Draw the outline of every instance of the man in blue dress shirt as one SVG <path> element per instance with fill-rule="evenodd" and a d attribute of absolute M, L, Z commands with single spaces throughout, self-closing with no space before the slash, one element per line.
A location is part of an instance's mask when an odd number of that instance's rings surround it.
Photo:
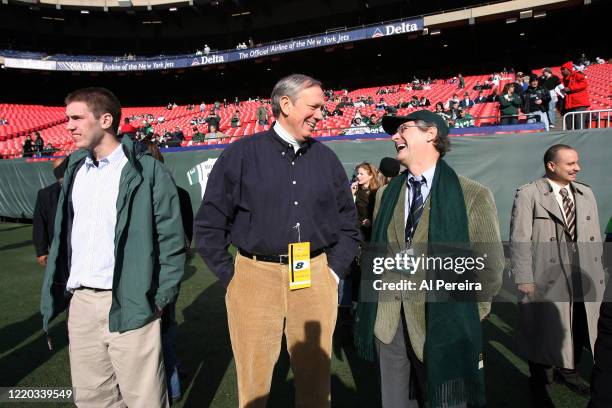
<path fill-rule="evenodd" d="M 257 134 L 230 145 L 220 156 L 211 172 L 204 197 L 194 225 L 197 248 L 207 265 L 227 288 L 226 301 L 230 335 L 236 364 L 240 407 L 264 407 L 269 393 L 274 366 L 278 358 L 284 331 L 295 379 L 296 406 L 315 407 L 330 406 L 330 367 L 332 338 L 337 312 L 337 287 L 339 278 L 343 277 L 356 254 L 360 236 L 357 226 L 357 217 L 346 174 L 338 158 L 330 149 L 310 136 L 321 119 L 324 97 L 320 82 L 305 75 L 294 74 L 280 80 L 272 91 L 272 109 L 277 121 L 269 131 Z M 309 264 L 310 275 L 304 288 L 292 290 L 296 286 L 294 269 Z M 302 263 L 289 261 L 289 246 L 303 248 L 307 242 L 309 246 Z M 228 250 L 230 243 L 239 249 L 235 261 Z"/>

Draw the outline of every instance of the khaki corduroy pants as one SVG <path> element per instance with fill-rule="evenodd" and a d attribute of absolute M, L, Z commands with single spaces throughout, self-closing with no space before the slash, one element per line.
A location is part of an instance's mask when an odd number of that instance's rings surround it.
<path fill-rule="evenodd" d="M 330 371 L 332 338 L 337 316 L 338 299 L 337 284 L 327 265 L 327 257 L 323 254 L 311 260 L 311 287 L 290 292 L 288 266 L 269 262 L 260 262 L 237 254 L 235 265 L 235 274 L 228 287 L 226 301 L 229 328 L 238 379 L 239 407 L 244 408 L 265 407 L 269 395 L 274 367 L 278 359 L 284 330 L 295 380 L 295 406 L 309 408 L 330 407 Z"/>

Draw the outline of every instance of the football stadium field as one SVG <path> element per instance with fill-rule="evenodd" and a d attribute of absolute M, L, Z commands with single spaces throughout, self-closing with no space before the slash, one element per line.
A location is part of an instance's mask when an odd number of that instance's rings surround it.
<path fill-rule="evenodd" d="M 32 225 L 8 223 L 0 223 L 0 311 L 0 385 L 4 387 L 57 387 L 70 385 L 67 335 L 64 314 L 54 320 L 50 330 L 54 348 L 50 352 L 42 328 L 39 310 L 40 291 L 43 269 L 36 262 L 31 239 Z M 225 289 L 204 265 L 199 255 L 190 255 L 188 260 L 177 306 L 178 333 L 177 349 L 182 371 L 183 398 L 172 406 L 181 407 L 233 407 L 238 406 L 234 364 L 227 326 L 224 299 Z M 516 317 L 516 305 L 507 303 L 496 303 L 490 316 L 484 325 L 485 361 L 489 407 L 531 407 L 527 380 L 527 364 L 513 353 L 513 329 Z M 375 407 L 380 406 L 376 365 L 359 359 L 352 346 L 335 345 L 332 360 L 332 407 Z M 276 368 L 268 407 L 293 407 L 293 380 L 287 353 L 283 350 Z M 553 397 L 558 408 L 577 408 L 586 406 L 587 400 L 561 385 L 553 385 Z M 55 407 L 70 405 L 63 403 L 24 403 L 23 406 Z M 587 381 L 593 361 L 585 355 L 590 364 L 582 364 L 583 378 Z M 10 407 L 18 407 L 19 403 L 11 403 Z"/>

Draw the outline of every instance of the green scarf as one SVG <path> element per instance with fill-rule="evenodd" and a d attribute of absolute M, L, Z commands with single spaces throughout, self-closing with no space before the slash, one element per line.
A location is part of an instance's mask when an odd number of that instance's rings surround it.
<path fill-rule="evenodd" d="M 453 405 L 466 401 L 468 408 L 486 406 L 483 370 L 478 369 L 482 346 L 481 331 L 477 303 L 473 301 L 448 302 L 428 301 L 426 307 L 426 335 L 424 357 L 427 374 L 427 406 L 434 408 L 449 404 Z M 457 174 L 442 160 L 438 160 L 430 192 L 430 212 L 428 242 L 428 256 L 444 256 L 444 250 L 434 244 L 452 243 L 461 248 L 469 248 L 469 236 L 468 221 L 463 194 Z M 387 244 L 387 231 L 403 185 L 408 177 L 406 171 L 389 183 L 382 196 L 380 208 L 374 223 L 371 242 L 375 244 Z M 374 328 L 378 306 L 377 302 L 362 302 L 358 304 L 355 328 L 355 343 L 358 354 L 365 359 L 374 361 Z M 364 278 L 361 287 L 363 299 L 374 299 L 375 294 L 371 282 L 377 278 L 371 270 L 365 270 L 361 272 Z M 427 279 L 433 279 L 436 271 L 427 271 Z M 428 300 L 433 299 L 428 292 Z M 367 261 L 361 265 L 370 265 Z"/>

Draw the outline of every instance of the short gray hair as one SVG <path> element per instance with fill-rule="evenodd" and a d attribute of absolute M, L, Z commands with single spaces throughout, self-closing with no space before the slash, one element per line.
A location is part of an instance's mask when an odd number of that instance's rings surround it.
<path fill-rule="evenodd" d="M 272 91 L 271 100 L 272 112 L 277 119 L 281 113 L 280 100 L 283 96 L 287 96 L 294 103 L 298 95 L 303 90 L 315 86 L 323 87 L 320 81 L 308 76 L 301 74 L 292 74 L 283 78 L 277 82 Z"/>

